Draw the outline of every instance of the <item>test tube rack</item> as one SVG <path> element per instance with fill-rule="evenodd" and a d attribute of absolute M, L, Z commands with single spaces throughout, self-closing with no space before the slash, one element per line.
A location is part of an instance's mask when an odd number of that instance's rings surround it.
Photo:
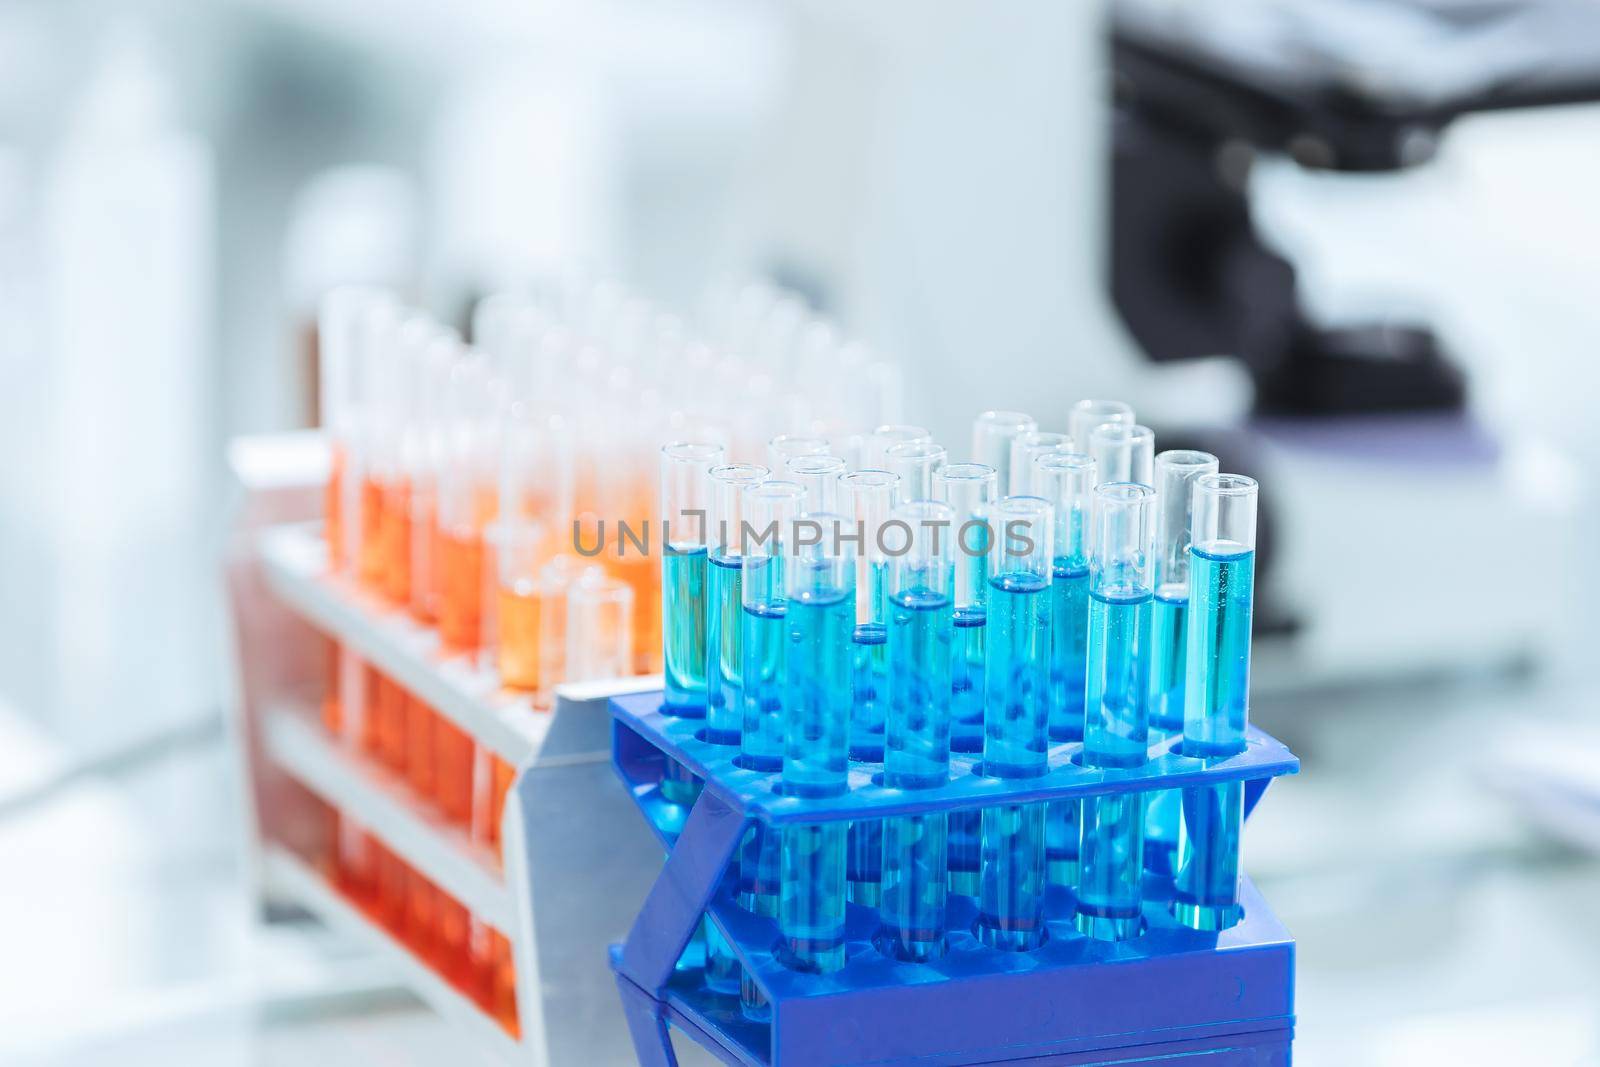
<path fill-rule="evenodd" d="M 660 861 L 659 845 L 641 828 L 610 770 L 608 699 L 620 693 L 660 686 L 659 676 L 560 687 L 552 708 L 536 711 L 528 698 L 501 690 L 492 671 L 440 652 L 434 633 L 328 571 L 318 515 L 327 467 L 326 446 L 316 434 L 295 434 L 235 441 L 228 457 L 242 493 L 226 565 L 236 652 L 233 736 L 246 825 L 246 864 L 266 913 L 308 912 L 390 964 L 397 979 L 500 1062 L 519 1064 L 622 1063 L 630 1060 L 604 947 L 628 928 L 634 900 L 646 890 Z M 420 802 L 392 773 L 348 751 L 321 728 L 316 709 L 329 638 L 341 643 L 517 769 L 501 818 L 502 855 L 496 855 Z M 518 992 L 515 1034 L 334 886 L 311 857 L 321 848 L 318 804 L 355 821 L 404 862 L 510 940 Z"/>
<path fill-rule="evenodd" d="M 983 777 L 976 757 L 953 754 L 948 784 L 916 792 L 886 788 L 868 765 L 851 764 L 849 792 L 826 800 L 781 795 L 777 776 L 741 768 L 734 749 L 698 739 L 699 722 L 663 713 L 660 694 L 640 693 L 612 700 L 614 767 L 669 855 L 626 939 L 612 948 L 612 962 L 639 1061 L 645 1067 L 676 1065 L 670 1029 L 678 1029 L 726 1064 L 748 1067 L 807 1065 L 1102 1064 L 1192 1058 L 1220 1067 L 1278 1067 L 1289 1064 L 1293 1029 L 1294 942 L 1247 879 L 1241 879 L 1242 920 L 1224 931 L 1204 934 L 1178 925 L 1165 909 L 1172 890 L 1147 874 L 1144 934 L 1119 943 L 1091 941 L 1073 930 L 1071 894 L 1054 886 L 1047 901 L 1048 941 L 1033 953 L 1006 953 L 981 946 L 971 931 L 976 917 L 970 898 L 950 896 L 947 955 L 930 964 L 891 960 L 873 947 L 874 912 L 849 904 L 849 957 L 843 970 L 826 976 L 796 972 L 777 961 L 777 924 L 737 906 L 729 865 L 748 829 L 758 822 L 769 828 L 898 816 L 1242 781 L 1247 816 L 1273 777 L 1298 772 L 1298 761 L 1282 743 L 1251 727 L 1243 753 L 1207 762 L 1180 755 L 1173 740 L 1152 745 L 1147 766 L 1121 770 L 1088 769 L 1072 759 L 1081 743 L 1053 745 L 1050 774 L 1033 780 Z M 736 998 L 709 992 L 696 972 L 677 965 L 704 914 L 709 915 L 771 1005 L 769 1024 L 746 1020 Z M 661 796 L 660 784 L 667 760 L 677 761 L 704 783 L 686 818 Z"/>

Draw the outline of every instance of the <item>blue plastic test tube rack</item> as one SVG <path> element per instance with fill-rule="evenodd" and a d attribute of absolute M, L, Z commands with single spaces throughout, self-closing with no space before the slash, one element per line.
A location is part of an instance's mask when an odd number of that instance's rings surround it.
<path fill-rule="evenodd" d="M 613 759 L 617 771 L 670 854 L 626 940 L 611 950 L 633 1043 L 643 1067 L 676 1067 L 669 1030 L 676 1029 L 731 1066 L 772 1067 L 830 1064 L 919 1067 L 1020 1062 L 1032 1067 L 1196 1058 L 1209 1067 L 1287 1067 L 1293 1032 L 1294 942 L 1246 878 L 1240 881 L 1241 922 L 1216 934 L 1182 928 L 1168 913 L 1173 886 L 1147 874 L 1144 935 L 1122 943 L 1091 941 L 1073 929 L 1071 892 L 1052 886 L 1046 905 L 1048 940 L 1039 950 L 1020 954 L 986 948 L 972 932 L 977 912 L 971 897 L 950 896 L 946 955 L 925 965 L 888 959 L 873 945 L 877 912 L 850 905 L 848 963 L 837 973 L 821 975 L 791 971 L 773 956 L 780 937 L 775 922 L 739 908 L 728 867 L 748 827 L 757 821 L 776 827 L 1243 781 L 1247 816 L 1273 777 L 1298 771 L 1298 761 L 1280 742 L 1251 727 L 1244 753 L 1206 762 L 1177 754 L 1178 739 L 1152 744 L 1148 765 L 1126 769 L 1090 769 L 1075 761 L 1080 741 L 1053 745 L 1048 775 L 1030 780 L 983 777 L 977 755 L 952 754 L 950 783 L 917 792 L 885 788 L 869 766 L 852 766 L 849 793 L 821 800 L 782 796 L 778 776 L 738 767 L 734 749 L 699 741 L 700 722 L 660 714 L 661 695 L 646 693 L 613 700 Z M 771 1005 L 770 1022 L 754 1023 L 742 1015 L 737 998 L 709 991 L 696 972 L 674 968 L 705 913 L 717 925 Z M 684 765 L 706 784 L 685 822 L 666 817 L 660 784 L 668 759 Z"/>

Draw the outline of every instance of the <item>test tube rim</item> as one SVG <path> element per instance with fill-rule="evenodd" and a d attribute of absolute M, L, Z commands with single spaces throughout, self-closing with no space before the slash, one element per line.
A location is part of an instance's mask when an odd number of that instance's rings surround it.
<path fill-rule="evenodd" d="M 766 466 L 761 464 L 737 462 L 715 465 L 708 469 L 707 476 L 725 484 L 759 484 L 771 478 L 772 471 Z M 746 471 L 751 473 L 743 477 L 735 477 L 728 473 L 734 471 Z"/>
<path fill-rule="evenodd" d="M 1169 449 L 1156 454 L 1154 464 L 1186 471 L 1206 468 L 1218 462 L 1218 458 L 1212 453 L 1194 449 Z"/>
<path fill-rule="evenodd" d="M 1033 458 L 1034 467 L 1038 469 L 1078 471 L 1095 468 L 1095 459 L 1086 453 L 1075 451 L 1042 452 Z"/>
<path fill-rule="evenodd" d="M 1098 425 L 1090 431 L 1090 442 L 1103 436 L 1107 438 L 1115 437 L 1122 441 L 1142 442 L 1147 439 L 1154 441 L 1154 430 L 1142 424 L 1109 422 Z"/>
<path fill-rule="evenodd" d="M 1194 483 L 1197 490 L 1203 487 L 1208 492 L 1222 496 L 1242 496 L 1257 492 L 1260 486 L 1256 480 L 1246 475 L 1223 472 L 1203 474 L 1196 478 Z"/>
<path fill-rule="evenodd" d="M 1094 488 L 1093 492 L 1096 497 L 1104 496 L 1109 502 L 1120 504 L 1132 503 L 1139 500 L 1153 498 L 1156 494 L 1155 489 L 1143 483 L 1120 481 L 1101 483 Z"/>
<path fill-rule="evenodd" d="M 948 456 L 948 449 L 935 441 L 931 437 L 923 440 L 898 442 L 884 450 L 885 458 L 927 458 L 942 455 Z"/>
<path fill-rule="evenodd" d="M 711 459 L 725 454 L 725 447 L 721 444 L 713 442 L 689 440 L 678 440 L 666 444 L 661 447 L 660 453 L 664 458 L 681 461 L 693 461 L 701 459 Z M 708 468 L 713 465 L 708 463 Z"/>
<path fill-rule="evenodd" d="M 998 469 L 991 465 L 973 461 L 952 464 L 947 464 L 933 473 L 933 478 L 947 481 L 980 481 L 998 477 Z"/>
<path fill-rule="evenodd" d="M 875 468 L 867 468 L 842 474 L 840 480 L 841 485 L 862 486 L 873 488 L 896 485 L 900 480 L 899 476 L 891 472 Z"/>

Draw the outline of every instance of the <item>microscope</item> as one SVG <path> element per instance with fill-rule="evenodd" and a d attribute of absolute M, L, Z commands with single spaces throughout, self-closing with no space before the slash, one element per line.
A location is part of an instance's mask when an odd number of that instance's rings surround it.
<path fill-rule="evenodd" d="M 1109 7 L 1110 64 L 1113 83 L 1109 288 L 1117 313 L 1145 357 L 1158 363 L 1227 354 L 1242 363 L 1254 388 L 1253 410 L 1237 432 L 1191 442 L 1219 453 L 1225 468 L 1260 474 L 1273 493 L 1265 508 L 1259 681 L 1262 688 L 1525 666 L 1534 662 L 1560 589 L 1485 596 L 1477 577 L 1503 547 L 1546 560 L 1577 549 L 1554 514 L 1569 505 L 1521 472 L 1522 442 L 1491 430 L 1473 411 L 1471 382 L 1429 321 L 1319 322 L 1307 311 L 1297 264 L 1265 242 L 1252 213 L 1252 169 L 1264 157 L 1287 158 L 1306 169 L 1380 176 L 1428 165 L 1453 121 L 1474 113 L 1600 100 L 1600 6 L 1559 0 L 1118 0 Z"/>

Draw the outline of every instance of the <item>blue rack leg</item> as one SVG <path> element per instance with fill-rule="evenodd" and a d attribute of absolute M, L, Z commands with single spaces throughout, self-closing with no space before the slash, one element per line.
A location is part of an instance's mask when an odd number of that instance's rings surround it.
<path fill-rule="evenodd" d="M 668 1024 L 661 1002 L 637 987 L 628 979 L 618 973 L 616 980 L 621 996 L 626 1021 L 640 1067 L 679 1067 L 672 1044 Z"/>
<path fill-rule="evenodd" d="M 669 854 L 661 874 L 652 887 L 624 943 L 618 971 L 640 989 L 658 997 L 673 975 L 675 965 L 694 933 L 708 904 L 713 899 L 723 874 L 743 836 L 747 820 L 707 788 L 696 801 L 675 846 Z"/>

